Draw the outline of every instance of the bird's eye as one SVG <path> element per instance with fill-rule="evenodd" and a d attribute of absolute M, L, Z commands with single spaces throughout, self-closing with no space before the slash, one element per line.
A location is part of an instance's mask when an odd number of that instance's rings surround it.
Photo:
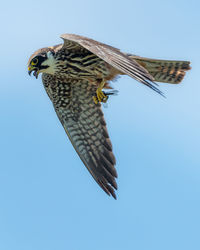
<path fill-rule="evenodd" d="M 36 58 L 34 58 L 31 63 L 31 65 L 36 65 L 38 63 L 38 59 Z"/>

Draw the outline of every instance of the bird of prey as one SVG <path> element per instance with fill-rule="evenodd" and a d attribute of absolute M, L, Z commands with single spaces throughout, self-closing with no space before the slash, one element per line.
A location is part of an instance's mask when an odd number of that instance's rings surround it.
<path fill-rule="evenodd" d="M 28 70 L 29 76 L 33 71 L 33 75 L 37 78 L 40 72 L 42 75 L 42 81 L 45 89 L 49 97 L 53 104 L 55 111 L 73 146 L 90 173 L 103 190 L 109 195 L 111 195 L 116 199 L 115 189 L 117 191 L 117 185 L 116 180 L 117 176 L 117 172 L 115 168 L 116 161 L 112 149 L 112 145 L 109 137 L 101 107 L 101 103 L 107 101 L 109 94 L 102 89 L 110 89 L 109 83 L 119 75 L 127 75 L 141 83 L 149 87 L 161 95 L 164 95 L 157 87 L 157 82 L 176 84 L 180 83 L 184 76 L 186 71 L 190 69 L 190 62 L 186 61 L 174 61 L 151 59 L 124 53 L 113 47 L 79 35 L 71 34 L 64 34 L 60 36 L 64 41 L 64 43 L 50 47 L 43 48 L 36 51 L 30 58 L 28 62 Z"/>

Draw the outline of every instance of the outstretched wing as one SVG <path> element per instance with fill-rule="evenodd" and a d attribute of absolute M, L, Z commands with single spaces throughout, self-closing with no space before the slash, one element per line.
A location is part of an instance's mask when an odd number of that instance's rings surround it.
<path fill-rule="evenodd" d="M 113 47 L 96 41 L 85 37 L 73 34 L 64 34 L 60 36 L 64 40 L 64 44 L 62 48 L 70 50 L 71 49 L 75 49 L 79 50 L 82 48 L 80 47 L 85 48 L 118 70 L 123 73 L 126 74 L 140 82 L 146 85 L 155 91 L 162 95 L 162 92 L 157 88 L 153 85 L 158 85 L 154 82 L 154 78 L 150 75 L 148 71 L 134 60 L 133 60 L 127 55 L 121 52 L 120 51 L 120 50 Z"/>
<path fill-rule="evenodd" d="M 96 87 L 87 81 L 85 80 L 71 80 L 73 79 L 65 80 L 61 79 L 59 80 L 53 76 L 48 74 L 43 74 L 42 77 L 43 83 L 48 95 L 53 103 L 54 107 L 59 119 L 65 130 L 71 142 L 79 156 L 89 171 L 96 181 L 107 194 L 112 196 L 116 199 L 114 189 L 117 189 L 117 184 L 115 180 L 117 173 L 114 166 L 116 162 L 112 151 L 112 147 L 106 127 L 106 125 L 101 108 L 100 104 L 94 104 L 92 97 L 96 91 Z"/>

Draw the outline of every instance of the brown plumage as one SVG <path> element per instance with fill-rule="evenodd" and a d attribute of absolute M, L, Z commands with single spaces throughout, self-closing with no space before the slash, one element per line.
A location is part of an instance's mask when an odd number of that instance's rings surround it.
<path fill-rule="evenodd" d="M 106 193 L 111 195 L 116 199 L 114 189 L 117 189 L 117 184 L 115 180 L 117 173 L 114 166 L 116 162 L 112 149 L 112 145 L 107 130 L 105 121 L 101 109 L 101 105 L 93 103 L 92 96 L 96 90 L 96 86 L 89 83 L 87 80 L 72 79 L 64 79 L 47 74 L 43 74 L 42 78 L 45 89 L 54 106 L 56 112 L 60 121 L 64 128 L 71 142 L 79 156 L 93 177 Z"/>
<path fill-rule="evenodd" d="M 130 58 L 134 60 L 135 60 L 149 72 L 154 79 L 154 81 L 159 82 L 167 83 L 176 84 L 180 83 L 183 79 L 185 75 L 186 71 L 191 69 L 189 61 L 184 61 L 164 60 L 152 59 L 135 56 L 131 55 Z"/>
<path fill-rule="evenodd" d="M 30 58 L 28 64 L 29 75 L 33 71 L 37 79 L 38 73 L 42 73 L 42 80 L 46 91 L 54 106 L 56 113 L 68 136 L 77 153 L 95 180 L 108 195 L 112 195 L 116 199 L 115 189 L 117 189 L 117 184 L 115 179 L 117 178 L 117 172 L 115 168 L 116 161 L 112 149 L 112 145 L 110 140 L 101 108 L 100 102 L 105 100 L 100 98 L 102 94 L 102 88 L 109 88 L 109 81 L 113 80 L 117 76 L 126 74 L 149 87 L 158 93 L 162 95 L 155 82 L 179 83 L 183 78 L 186 71 L 190 69 L 189 61 L 172 61 L 144 58 L 121 52 L 115 48 L 88 38 L 76 35 L 69 34 L 65 34 L 61 36 L 65 43 L 37 50 Z M 97 95 L 100 101 L 96 103 L 94 101 Z"/>

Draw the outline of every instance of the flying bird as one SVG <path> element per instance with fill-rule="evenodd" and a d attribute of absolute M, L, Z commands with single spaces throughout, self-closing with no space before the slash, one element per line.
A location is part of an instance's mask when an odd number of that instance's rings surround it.
<path fill-rule="evenodd" d="M 162 95 L 164 94 L 158 89 L 158 82 L 176 84 L 180 83 L 185 75 L 186 71 L 190 69 L 190 62 L 186 61 L 160 60 L 141 57 L 121 52 L 120 50 L 113 47 L 85 37 L 73 34 L 64 34 L 60 36 L 64 41 L 64 43 L 50 47 L 43 48 L 36 51 L 30 58 L 28 62 L 28 72 L 30 76 L 33 71 L 33 75 L 37 78 L 40 72 L 42 75 L 42 81 L 45 89 L 49 97 L 53 104 L 55 111 L 71 142 L 74 148 L 94 179 L 107 194 L 112 196 L 116 199 L 115 189 L 117 191 L 117 185 L 116 180 L 117 176 L 117 172 L 115 168 L 116 161 L 112 149 L 112 145 L 109 136 L 101 107 L 101 103 L 105 103 L 111 93 L 107 93 L 103 90 L 111 88 L 108 83 L 113 80 L 119 75 L 127 75 Z"/>

